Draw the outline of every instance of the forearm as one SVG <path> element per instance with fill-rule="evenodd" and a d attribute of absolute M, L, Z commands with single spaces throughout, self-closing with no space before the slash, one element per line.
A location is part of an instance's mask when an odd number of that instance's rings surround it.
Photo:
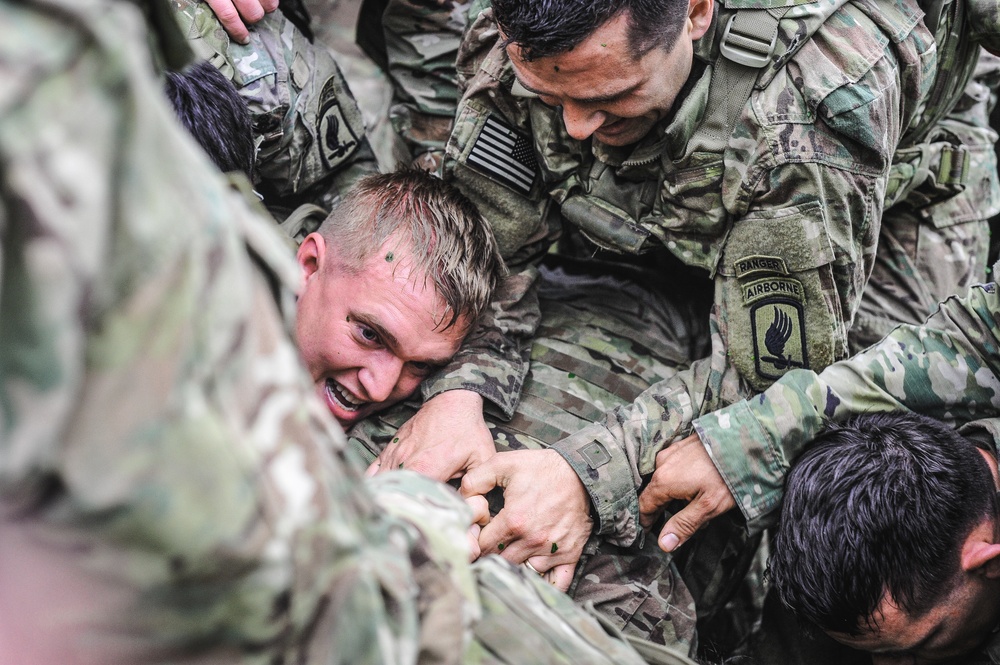
<path fill-rule="evenodd" d="M 847 361 L 836 363 L 818 375 L 811 372 L 793 372 L 758 397 L 701 418 L 694 424 L 752 529 L 765 527 L 781 499 L 784 476 L 793 461 L 830 420 L 840 420 L 859 413 L 907 409 L 960 425 L 968 421 L 996 414 L 999 393 L 997 343 L 998 327 L 991 312 L 999 308 L 994 285 L 973 289 L 965 299 L 952 298 L 922 327 L 900 326 L 879 344 Z"/>

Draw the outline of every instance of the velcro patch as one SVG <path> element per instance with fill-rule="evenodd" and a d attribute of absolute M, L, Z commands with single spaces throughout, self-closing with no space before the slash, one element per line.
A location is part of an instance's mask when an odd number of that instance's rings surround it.
<path fill-rule="evenodd" d="M 596 470 L 611 461 L 611 457 L 604 446 L 600 442 L 594 441 L 584 448 L 580 450 L 580 454 L 591 469 Z"/>
<path fill-rule="evenodd" d="M 763 299 L 778 296 L 789 298 L 801 303 L 805 301 L 804 291 L 801 282 L 793 278 L 772 277 L 755 280 L 741 285 L 741 292 L 744 305 L 750 305 Z"/>
<path fill-rule="evenodd" d="M 359 148 L 359 140 L 347 119 L 336 97 L 330 88 L 333 84 L 333 78 L 327 82 L 322 96 L 327 100 L 319 112 L 318 140 L 320 144 L 320 152 L 326 169 L 331 170 L 345 161 Z"/>
<path fill-rule="evenodd" d="M 772 298 L 760 302 L 752 307 L 750 312 L 753 335 L 754 353 L 757 374 L 767 379 L 776 380 L 792 369 L 808 367 L 803 307 L 801 303 L 793 300 L 781 298 Z"/>
<path fill-rule="evenodd" d="M 535 182 L 538 166 L 529 138 L 516 132 L 501 120 L 491 115 L 486 120 L 467 158 L 467 162 L 477 170 L 497 180 L 518 192 L 527 195 Z"/>
<path fill-rule="evenodd" d="M 760 273 L 766 273 L 788 275 L 789 272 L 783 258 L 761 255 L 750 256 L 744 257 L 734 262 L 734 268 L 737 279 Z"/>

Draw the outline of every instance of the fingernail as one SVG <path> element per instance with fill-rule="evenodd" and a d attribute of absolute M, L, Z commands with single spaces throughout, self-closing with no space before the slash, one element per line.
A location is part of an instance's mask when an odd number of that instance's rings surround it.
<path fill-rule="evenodd" d="M 245 46 L 250 44 L 250 40 L 249 36 L 237 40 L 240 44 Z"/>
<path fill-rule="evenodd" d="M 671 552 L 678 546 L 679 542 L 678 536 L 672 533 L 670 533 L 660 539 L 660 545 L 663 550 L 667 552 Z"/>

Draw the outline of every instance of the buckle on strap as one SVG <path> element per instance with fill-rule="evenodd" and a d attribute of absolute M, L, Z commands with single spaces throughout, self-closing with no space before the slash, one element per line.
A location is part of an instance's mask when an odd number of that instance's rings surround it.
<path fill-rule="evenodd" d="M 757 69 L 763 68 L 770 63 L 775 50 L 777 39 L 777 20 L 754 21 L 752 15 L 758 12 L 739 11 L 728 20 L 720 44 L 720 51 L 723 56 L 738 64 Z M 739 17 L 743 17 L 739 26 L 734 25 Z"/>

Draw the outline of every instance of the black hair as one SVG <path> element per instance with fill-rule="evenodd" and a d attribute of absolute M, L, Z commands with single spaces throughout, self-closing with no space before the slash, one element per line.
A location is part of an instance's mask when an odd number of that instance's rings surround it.
<path fill-rule="evenodd" d="M 657 46 L 672 48 L 687 16 L 688 0 L 493 0 L 492 5 L 495 19 L 508 44 L 517 44 L 527 61 L 564 53 L 578 45 L 605 23 L 626 11 L 629 19 L 629 40 L 633 57 L 637 58 Z"/>
<path fill-rule="evenodd" d="M 878 628 L 877 608 L 885 596 L 910 615 L 919 616 L 954 588 L 960 566 L 961 546 L 974 526 L 996 511 L 996 492 L 992 474 L 974 445 L 945 424 L 920 415 L 900 412 L 857 416 L 843 424 L 831 425 L 817 438 L 788 474 L 782 511 L 768 567 L 769 579 L 783 602 L 797 614 L 825 630 L 853 635 Z"/>
<path fill-rule="evenodd" d="M 252 131 L 252 122 L 248 106 L 229 79 L 210 63 L 201 61 L 180 72 L 167 72 L 165 89 L 178 118 L 223 172 L 240 171 L 252 177 L 255 152 Z"/>

